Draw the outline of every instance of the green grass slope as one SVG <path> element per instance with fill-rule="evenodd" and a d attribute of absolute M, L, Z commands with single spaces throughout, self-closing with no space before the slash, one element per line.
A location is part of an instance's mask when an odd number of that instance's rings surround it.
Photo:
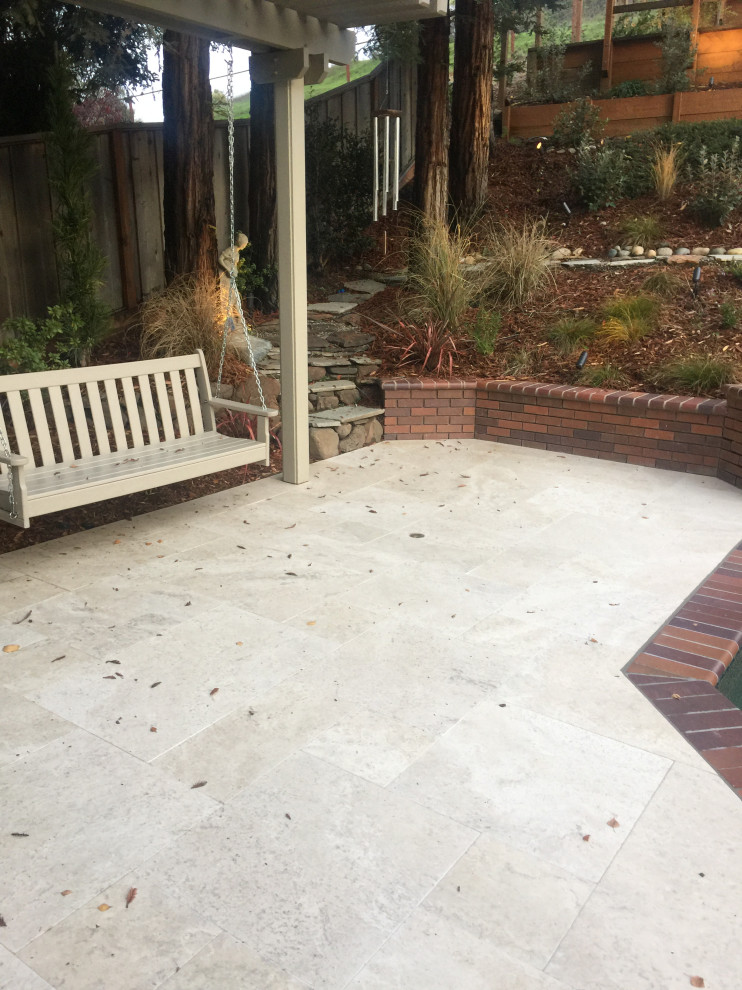
<path fill-rule="evenodd" d="M 329 72 L 327 77 L 322 83 L 305 87 L 305 99 L 309 99 L 315 96 L 322 95 L 347 83 L 346 66 L 334 66 Z M 351 64 L 351 81 L 362 77 L 370 73 L 379 64 L 378 60 L 362 60 Z M 235 97 L 235 118 L 246 118 L 250 116 L 250 96 L 249 92 L 240 96 Z"/>

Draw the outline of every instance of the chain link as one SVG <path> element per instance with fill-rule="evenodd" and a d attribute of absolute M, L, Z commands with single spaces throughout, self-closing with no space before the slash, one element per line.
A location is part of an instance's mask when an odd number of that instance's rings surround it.
<path fill-rule="evenodd" d="M 14 480 L 13 470 L 10 465 L 7 466 L 8 486 L 8 491 L 10 511 L 10 519 L 17 519 L 17 514 L 15 501 Z M 3 452 L 8 458 L 12 457 L 8 442 L 3 432 L 0 429 L 0 445 L 2 445 Z"/>
<path fill-rule="evenodd" d="M 236 284 L 239 254 L 235 241 L 235 211 L 234 178 L 235 153 L 234 120 L 233 61 L 233 50 L 230 44 L 227 51 L 227 60 L 228 148 L 229 178 L 229 239 L 231 255 L 231 267 L 229 275 L 229 289 L 217 384 L 217 397 L 220 397 L 223 371 L 229 332 L 234 329 L 235 322 L 232 316 L 233 307 L 236 309 L 246 342 L 251 366 L 258 391 L 262 410 L 267 407 L 250 337 L 249 329 L 244 316 L 241 297 Z"/>

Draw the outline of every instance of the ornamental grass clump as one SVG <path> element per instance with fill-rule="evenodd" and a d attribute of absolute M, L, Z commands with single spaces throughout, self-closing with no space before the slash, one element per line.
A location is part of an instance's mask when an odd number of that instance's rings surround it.
<path fill-rule="evenodd" d="M 659 144 L 655 145 L 652 151 L 649 168 L 653 186 L 659 200 L 664 202 L 672 195 L 679 180 L 683 159 L 680 143 L 673 143 L 669 147 Z"/>
<path fill-rule="evenodd" d="M 506 306 L 521 305 L 534 295 L 554 284 L 554 277 L 549 262 L 554 245 L 547 233 L 546 222 L 543 218 L 535 219 L 526 218 L 520 225 L 512 223 L 490 223 L 481 237 L 488 263 L 482 274 L 482 295 Z"/>
<path fill-rule="evenodd" d="M 599 331 L 602 337 L 611 343 L 633 343 L 648 335 L 655 329 L 658 307 L 657 301 L 647 296 L 616 298 L 603 306 L 604 318 Z"/>
<path fill-rule="evenodd" d="M 408 320 L 398 322 L 397 327 L 384 326 L 389 335 L 384 341 L 387 351 L 396 355 L 397 367 L 414 366 L 421 372 L 426 371 L 435 375 L 447 374 L 449 376 L 453 375 L 454 362 L 458 355 L 459 347 L 449 328 L 441 323 L 430 320 L 419 323 Z"/>
<path fill-rule="evenodd" d="M 610 363 L 584 367 L 578 378 L 580 384 L 597 388 L 624 390 L 628 388 L 631 382 L 629 377 L 625 374 L 621 368 Z"/>
<path fill-rule="evenodd" d="M 736 364 L 727 358 L 711 356 L 692 356 L 686 359 L 669 362 L 661 366 L 655 373 L 655 380 L 662 387 L 697 394 L 713 394 L 724 386 L 738 381 L 740 370 Z"/>
<path fill-rule="evenodd" d="M 595 335 L 597 328 L 595 321 L 589 318 L 571 316 L 561 320 L 548 331 L 548 338 L 561 353 L 566 354 L 588 343 Z"/>
<path fill-rule="evenodd" d="M 641 287 L 644 292 L 662 299 L 671 299 L 688 292 L 688 282 L 675 272 L 660 270 L 653 273 L 644 280 Z"/>
<path fill-rule="evenodd" d="M 648 248 L 660 241 L 663 234 L 662 225 L 658 219 L 650 214 L 645 216 L 627 218 L 620 224 L 620 232 L 623 239 L 622 243 L 632 246 L 637 245 Z"/>
<path fill-rule="evenodd" d="M 413 290 L 412 315 L 419 321 L 432 323 L 451 330 L 458 329 L 463 316 L 480 293 L 478 289 L 478 273 L 470 273 L 462 263 L 462 259 L 470 254 L 472 246 L 472 233 L 469 225 L 458 225 L 452 230 L 443 222 L 421 217 L 421 228 L 411 245 L 409 263 L 408 285 Z"/>

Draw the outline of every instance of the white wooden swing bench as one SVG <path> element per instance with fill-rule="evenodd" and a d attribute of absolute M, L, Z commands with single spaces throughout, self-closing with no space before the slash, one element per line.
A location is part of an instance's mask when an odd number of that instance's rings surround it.
<path fill-rule="evenodd" d="M 212 397 L 204 356 L 200 351 L 189 356 L 0 377 L 0 515 L 0 519 L 27 529 L 31 517 L 136 492 L 259 461 L 270 464 L 269 421 L 278 411 Z M 231 437 L 216 431 L 215 408 L 257 418 L 256 439 Z"/>

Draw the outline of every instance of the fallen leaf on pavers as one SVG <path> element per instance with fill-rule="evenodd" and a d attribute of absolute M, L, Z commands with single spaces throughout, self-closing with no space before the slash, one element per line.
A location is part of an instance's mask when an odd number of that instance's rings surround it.
<path fill-rule="evenodd" d="M 699 976 L 690 976 L 690 986 L 697 988 L 705 988 L 705 982 L 703 978 Z"/>
<path fill-rule="evenodd" d="M 191 786 L 191 789 L 195 789 L 200 788 L 206 785 L 207 781 L 206 780 L 202 780 L 195 783 Z"/>
<path fill-rule="evenodd" d="M 103 679 L 110 679 L 114 680 L 116 679 L 115 675 L 104 675 Z"/>
<path fill-rule="evenodd" d="M 154 688 L 158 686 L 163 682 L 160 681 L 155 681 L 157 682 L 153 682 L 150 686 L 152 688 Z"/>
<path fill-rule="evenodd" d="M 0 915 L 0 927 L 7 927 L 7 925 L 2 915 Z"/>
<path fill-rule="evenodd" d="M 620 823 L 614 818 L 611 818 L 606 824 L 610 827 L 614 829 L 620 827 Z"/>
<path fill-rule="evenodd" d="M 20 645 L 16 644 L 8 644 L 3 647 L 2 651 L 5 653 L 12 653 L 17 651 L 20 649 Z"/>
<path fill-rule="evenodd" d="M 51 661 L 50 662 L 52 663 L 57 662 L 60 660 L 65 659 L 66 655 L 62 655 L 60 656 L 55 658 Z"/>
<path fill-rule="evenodd" d="M 21 619 L 17 620 L 14 621 L 13 624 L 20 624 L 26 620 L 31 616 L 33 610 L 29 610 Z"/>
<path fill-rule="evenodd" d="M 137 887 L 131 887 L 128 892 L 126 896 L 125 903 L 125 908 L 128 909 L 128 906 L 132 903 L 135 898 L 137 894 Z"/>
<path fill-rule="evenodd" d="M 675 693 L 671 695 L 672 699 L 678 700 L 681 699 L 681 695 L 677 693 Z"/>
<path fill-rule="evenodd" d="M 240 646 L 244 645 L 243 644 L 243 642 L 241 641 L 237 641 L 235 645 Z"/>
<path fill-rule="evenodd" d="M 316 620 L 310 620 L 306 622 L 307 627 L 308 626 L 312 626 L 316 625 Z"/>
<path fill-rule="evenodd" d="M 212 697 L 218 693 L 219 689 L 217 686 L 210 691 L 210 696 L 212 696 Z"/>
<path fill-rule="evenodd" d="M 158 731 L 156 726 L 151 726 L 149 731 L 152 733 L 156 733 Z"/>
<path fill-rule="evenodd" d="M 109 910 L 110 910 L 110 905 L 104 903 L 99 905 L 97 909 L 101 912 L 105 912 Z"/>
<path fill-rule="evenodd" d="M 290 572 L 285 572 L 285 575 L 288 576 L 298 576 L 296 572 L 294 572 L 288 571 Z"/>
<path fill-rule="evenodd" d="M 287 530 L 289 530 L 295 528 L 297 524 L 295 523 L 284 528 Z"/>
<path fill-rule="evenodd" d="M 589 842 L 591 837 L 590 834 L 587 834 L 582 836 L 582 841 L 587 842 Z"/>
<path fill-rule="evenodd" d="M 113 545 L 117 545 L 121 544 L 122 541 L 119 539 L 113 541 Z"/>
<path fill-rule="evenodd" d="M 409 534 L 410 538 L 424 538 L 425 534 L 421 533 L 411 533 Z"/>
<path fill-rule="evenodd" d="M 61 892 L 61 896 L 67 896 L 71 894 L 72 893 L 72 889 L 66 889 Z"/>
<path fill-rule="evenodd" d="M 29 837 L 29 833 L 13 832 L 11 834 L 12 837 Z"/>

